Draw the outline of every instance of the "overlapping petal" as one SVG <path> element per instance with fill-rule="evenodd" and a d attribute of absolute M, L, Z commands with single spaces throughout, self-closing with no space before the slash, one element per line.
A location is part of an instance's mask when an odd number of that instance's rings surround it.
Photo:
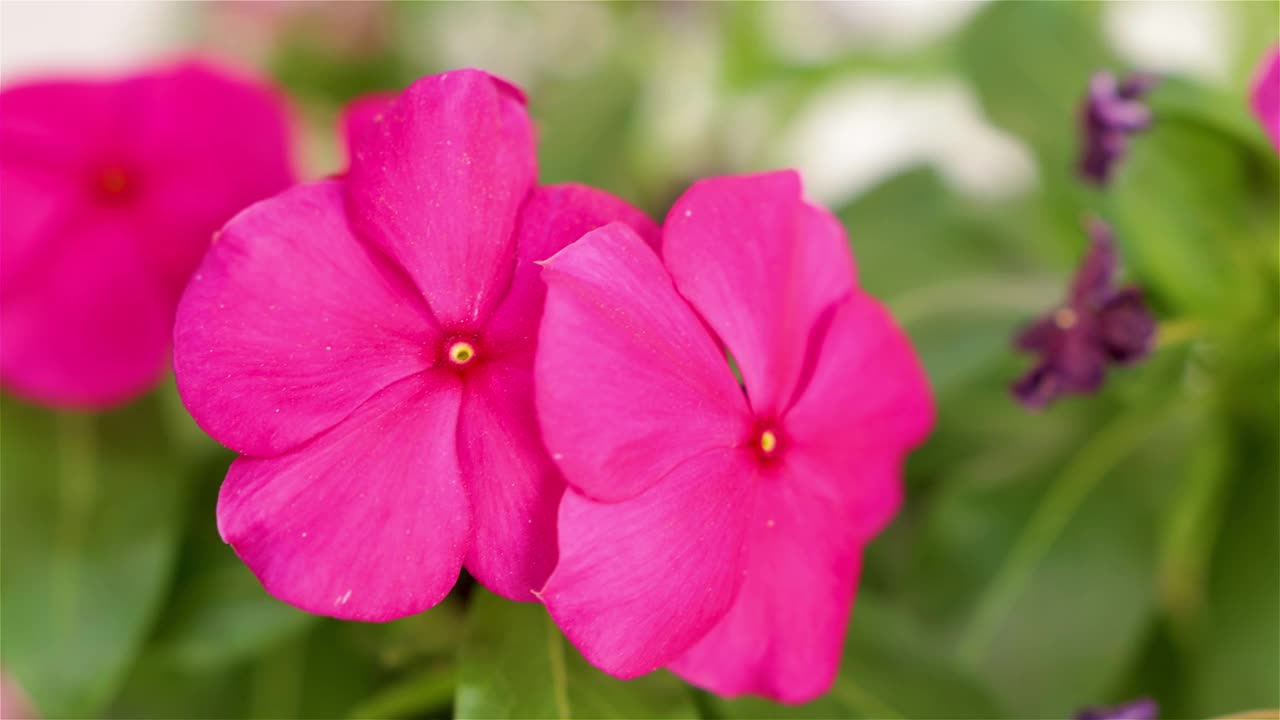
<path fill-rule="evenodd" d="M 627 225 L 615 223 L 591 232 L 547 261 L 542 275 L 548 287 L 535 364 L 538 414 L 545 444 L 571 484 L 590 497 L 609 502 L 639 495 L 681 462 L 710 449 L 742 445 L 751 427 L 745 401 L 712 337 L 675 289 L 653 250 Z"/>
<path fill-rule="evenodd" d="M 455 433 L 462 390 L 457 377 L 447 372 L 432 372 L 409 378 L 390 386 L 361 406 L 350 418 L 305 445 L 275 458 L 241 458 L 232 465 L 219 496 L 218 523 L 220 532 L 273 595 L 310 612 L 353 620 L 384 621 L 423 611 L 439 602 L 454 585 L 467 550 L 470 512 L 458 468 Z"/>
<path fill-rule="evenodd" d="M 618 677 L 629 678 L 648 673 L 670 662 L 715 625 L 732 603 L 742 579 L 744 541 L 757 478 L 748 454 L 740 449 L 706 451 L 679 464 L 643 494 L 622 503 L 598 503 L 569 491 L 560 508 L 560 560 L 541 597 L 565 634 L 591 663 Z"/>
<path fill-rule="evenodd" d="M 420 79 L 404 91 L 382 114 L 382 120 L 358 138 L 348 174 L 348 203 L 355 232 L 384 250 L 412 278 L 443 327 L 452 330 L 474 330 L 506 293 L 515 261 L 514 232 L 518 212 L 536 177 L 533 132 L 524 104 L 505 84 L 480 71 L 462 70 Z"/>
<path fill-rule="evenodd" d="M 762 479 L 748 531 L 746 573 L 734 603 L 722 621 L 671 665 L 672 670 L 691 682 L 725 696 L 753 693 L 792 703 L 808 702 L 828 689 L 837 671 L 860 564 L 860 548 L 844 507 L 812 492 L 816 477 L 831 470 L 795 460 L 790 454 L 772 474 Z"/>
<path fill-rule="evenodd" d="M 750 176 L 713 178 L 695 183 L 673 206 L 664 228 L 663 257 L 679 291 L 692 304 L 726 344 L 740 367 L 753 410 L 764 417 L 783 412 L 804 370 L 809 337 L 823 310 L 852 290 L 854 282 L 852 258 L 839 225 L 827 214 L 803 203 L 799 176 L 789 171 Z"/>
<path fill-rule="evenodd" d="M 540 263 L 589 232 L 615 221 L 626 223 L 656 250 L 660 241 L 660 229 L 647 216 L 624 201 L 603 191 L 583 185 L 565 184 L 535 188 L 522 209 L 517 234 L 517 261 L 509 292 L 486 325 L 485 333 L 488 345 L 503 354 L 531 354 L 534 350 L 545 294 L 545 285 L 540 275 Z"/>
<path fill-rule="evenodd" d="M 465 387 L 457 434 L 460 467 L 473 509 L 473 536 L 466 562 L 467 569 L 488 589 L 516 601 L 536 601 L 533 592 L 542 587 L 556 562 L 556 514 L 565 484 L 541 444 L 533 403 L 533 369 L 526 364 L 487 359 L 465 374 Z"/>
<path fill-rule="evenodd" d="M 812 375 L 784 419 L 787 435 L 802 443 L 827 443 L 859 450 L 875 449 L 903 453 L 923 440 L 932 426 L 935 414 L 927 377 L 906 336 L 883 307 L 859 289 L 833 308 L 830 324 L 816 346 L 817 359 Z"/>
<path fill-rule="evenodd" d="M 238 451 L 255 455 L 272 455 L 291 448 L 337 423 L 365 400 L 393 382 L 430 367 L 439 355 L 440 337 L 428 310 L 406 277 L 356 237 L 347 224 L 340 181 L 325 181 L 299 186 L 248 209 L 228 224 L 192 279 L 179 306 L 175 335 L 175 366 L 182 399 L 201 426 L 221 442 Z"/>

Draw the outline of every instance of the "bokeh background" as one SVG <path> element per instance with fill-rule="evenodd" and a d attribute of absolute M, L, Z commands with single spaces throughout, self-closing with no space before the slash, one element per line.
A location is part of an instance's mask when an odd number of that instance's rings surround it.
<path fill-rule="evenodd" d="M 893 526 L 870 547 L 839 678 L 827 697 L 792 709 L 753 699 L 721 701 L 663 672 L 625 684 L 590 669 L 537 606 L 507 603 L 464 581 L 442 606 L 386 626 L 344 623 L 308 616 L 268 597 L 215 531 L 214 498 L 231 456 L 194 428 L 169 382 L 145 398 L 108 414 L 49 412 L 5 396 L 0 404 L 1 569 L 0 662 L 6 716 L 147 718 L 528 717 L 590 717 L 1065 717 L 1081 707 L 1153 696 L 1166 718 L 1207 717 L 1280 704 L 1280 259 L 1278 157 L 1247 110 L 1246 87 L 1259 57 L 1280 35 L 1280 6 L 1273 2 L 531 3 L 3 3 L 0 7 L 0 76 L 6 82 L 60 71 L 103 74 L 194 51 L 273 76 L 294 98 L 306 178 L 338 171 L 343 161 L 334 122 L 344 101 L 453 67 L 480 66 L 523 84 L 539 127 L 542 181 L 586 181 L 624 196 L 658 217 L 694 177 L 793 166 L 803 170 L 808 196 L 831 207 L 846 225 L 864 285 L 891 307 L 922 353 L 941 408 L 936 432 L 909 462 L 907 503 Z M 1142 286 L 1162 322 L 1157 349 L 1143 365 L 1113 372 L 1104 391 L 1031 414 L 1012 401 L 1007 385 L 1031 363 L 1010 349 L 1015 330 L 1059 301 L 1086 243 L 1081 220 L 1092 214 L 1115 225 L 1129 280 Z M 1074 176 L 1078 111 L 1089 75 L 1098 69 L 1159 71 L 1168 78 L 1149 98 L 1155 117 L 1106 192 L 1084 187 Z"/>

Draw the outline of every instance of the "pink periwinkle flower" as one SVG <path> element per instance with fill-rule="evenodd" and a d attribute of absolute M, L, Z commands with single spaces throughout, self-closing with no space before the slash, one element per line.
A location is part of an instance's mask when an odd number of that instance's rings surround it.
<path fill-rule="evenodd" d="M 8 390 L 37 401 L 60 406 L 103 407 L 127 400 L 151 387 L 167 369 L 174 313 L 182 289 L 207 247 L 214 231 L 243 207 L 293 183 L 285 106 L 275 91 L 202 64 L 185 62 L 113 80 L 70 78 L 17 84 L 0 93 L 0 383 Z"/>
<path fill-rule="evenodd" d="M 1273 144 L 1280 150 L 1280 45 L 1271 49 L 1263 58 L 1256 73 L 1252 88 L 1251 101 L 1253 110 Z"/>
<path fill-rule="evenodd" d="M 533 407 L 533 355 L 545 289 L 534 265 L 592 229 L 618 220 L 655 239 L 658 228 L 638 211 L 604 192 L 578 186 L 537 187 L 532 126 L 520 90 L 481 71 L 456 71 L 419 80 L 382 108 L 351 113 L 351 167 L 342 178 L 301 185 L 245 210 L 227 225 L 195 274 L 177 311 L 175 361 L 179 390 L 190 412 L 210 435 L 245 456 L 232 463 L 217 503 L 219 531 L 273 595 L 308 611 L 342 618 L 381 621 L 416 613 L 437 604 L 453 586 L 463 564 L 483 585 L 511 599 L 532 601 L 556 561 L 555 515 L 564 484 L 541 444 Z"/>
<path fill-rule="evenodd" d="M 864 546 L 890 521 L 901 501 L 901 468 L 907 451 L 923 440 L 935 416 L 926 378 L 908 339 L 879 304 L 858 288 L 844 230 L 830 214 L 803 201 L 796 173 L 703 179 L 677 200 L 664 226 L 660 257 L 629 228 L 616 223 L 588 234 L 547 261 L 543 273 L 548 289 L 535 366 L 537 404 L 544 440 L 571 487 L 559 509 L 559 562 L 541 595 L 556 622 L 590 662 L 616 676 L 631 678 L 665 666 L 694 684 L 724 695 L 755 693 L 788 702 L 808 701 L 828 689 L 837 669 Z M 741 387 L 726 359 L 726 347 L 741 370 Z"/>

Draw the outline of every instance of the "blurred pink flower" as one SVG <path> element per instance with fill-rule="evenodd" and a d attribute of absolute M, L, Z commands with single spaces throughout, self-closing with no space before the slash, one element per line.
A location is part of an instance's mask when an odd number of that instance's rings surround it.
<path fill-rule="evenodd" d="M 1253 109 L 1264 129 L 1275 146 L 1280 150 L 1280 45 L 1271 49 L 1263 58 L 1256 73 L 1252 89 L 1251 100 Z"/>
<path fill-rule="evenodd" d="M 39 716 L 24 692 L 10 675 L 0 670 L 0 718 L 7 720 L 33 720 Z"/>
<path fill-rule="evenodd" d="M 48 404 L 102 408 L 128 399 L 153 386 L 167 368 L 174 310 L 180 293 L 218 227 L 245 206 L 292 183 L 286 116 L 281 98 L 267 88 L 204 65 L 188 62 L 115 80 L 60 79 L 16 85 L 0 93 L 0 382 L 8 390 Z"/>
<path fill-rule="evenodd" d="M 900 470 L 906 452 L 924 438 L 935 416 L 927 381 L 908 340 L 881 306 L 855 286 L 852 260 L 842 227 L 830 214 L 804 202 L 795 172 L 701 180 L 675 203 L 664 229 L 661 258 L 626 226 L 614 224 L 591 233 L 544 263 L 548 292 L 535 368 L 537 404 L 544 439 L 571 487 L 560 506 L 560 560 L 541 595 L 560 628 L 594 665 L 626 679 L 666 666 L 684 678 L 720 694 L 758 693 L 787 702 L 806 702 L 829 688 L 837 668 L 864 545 L 890 521 L 901 500 Z M 739 364 L 745 388 L 735 382 L 721 340 Z"/>
<path fill-rule="evenodd" d="M 219 531 L 273 595 L 308 611 L 342 618 L 381 621 L 421 612 L 446 596 L 464 565 L 486 587 L 514 600 L 532 600 L 555 563 L 555 513 L 564 485 L 541 445 L 533 407 L 533 353 L 545 290 L 534 265 L 590 230 L 618 219 L 655 238 L 658 228 L 638 211 L 603 192 L 580 186 L 536 187 L 534 137 L 521 91 L 482 72 L 465 70 L 420 79 L 379 112 L 356 112 L 351 168 L 344 178 L 303 185 L 249 208 L 229 223 L 188 287 L 177 314 L 175 362 L 180 393 L 194 417 L 213 437 L 246 456 L 232 464 L 218 502 Z"/>

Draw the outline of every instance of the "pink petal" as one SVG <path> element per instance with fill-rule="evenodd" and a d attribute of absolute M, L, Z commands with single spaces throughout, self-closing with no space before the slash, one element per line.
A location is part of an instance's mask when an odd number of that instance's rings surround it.
<path fill-rule="evenodd" d="M 254 455 L 272 455 L 289 449 L 337 423 L 375 393 L 397 380 L 430 367 L 440 352 L 441 339 L 420 297 L 401 273 L 358 240 L 347 225 L 340 180 L 301 185 L 245 211 L 227 226 L 192 279 L 178 309 L 175 332 L 175 364 L 179 390 L 190 412 L 205 430 L 232 449 Z"/>
<path fill-rule="evenodd" d="M 74 80 L 50 79 L 6 87 L 0 94 L 0 157 L 6 165 L 17 163 L 65 174 L 88 170 L 99 156 L 114 154 L 122 146 L 118 123 L 102 122 L 119 116 L 121 108 L 117 83 Z"/>
<path fill-rule="evenodd" d="M 265 85 L 196 63 L 187 63 L 127 81 L 121 88 L 122 102 L 128 102 L 132 120 L 124 140 L 131 163 L 136 168 L 138 191 L 135 211 L 143 229 L 143 248 L 157 275 L 167 282 L 175 302 L 204 253 L 214 232 L 246 206 L 284 190 L 295 182 L 291 160 L 289 114 L 283 97 Z"/>
<path fill-rule="evenodd" d="M 713 178 L 695 183 L 673 206 L 664 229 L 663 259 L 681 293 L 695 307 L 725 343 L 740 367 L 754 412 L 767 418 L 784 412 L 801 375 L 811 332 L 825 308 L 851 291 L 855 283 L 851 254 L 839 224 L 827 213 L 802 202 L 799 176 L 791 171 L 751 176 Z"/>
<path fill-rule="evenodd" d="M 748 533 L 745 578 L 729 613 L 704 638 L 672 663 L 671 669 L 686 680 L 724 696 L 752 693 L 791 703 L 807 702 L 827 691 L 837 672 L 860 563 L 859 546 L 841 507 L 819 493 L 809 492 L 814 474 L 826 470 L 799 462 L 789 453 L 775 475 L 763 477 Z"/>
<path fill-rule="evenodd" d="M 545 295 L 545 286 L 537 263 L 547 259 L 588 232 L 615 221 L 625 222 L 656 250 L 660 242 L 660 229 L 647 216 L 624 201 L 600 190 L 582 185 L 567 184 L 534 188 L 521 212 L 517 234 L 517 263 L 509 292 L 486 325 L 485 332 L 488 343 L 506 353 L 533 353 Z"/>
<path fill-rule="evenodd" d="M 234 462 L 218 497 L 218 530 L 274 596 L 309 612 L 352 620 L 385 621 L 420 612 L 442 601 L 455 582 L 468 546 L 469 510 L 457 463 L 455 434 L 461 390 L 454 374 L 437 371 L 399 382 L 369 400 L 344 422 L 296 450 L 273 458 L 242 458 Z"/>
<path fill-rule="evenodd" d="M 829 326 L 818 349 L 813 374 L 782 422 L 786 452 L 814 458 L 815 467 L 810 484 L 825 485 L 821 492 L 849 508 L 850 522 L 864 540 L 874 535 L 891 519 L 901 499 L 900 462 L 905 453 L 924 439 L 933 423 L 935 413 L 926 375 L 907 338 L 884 309 L 866 294 L 856 290 L 852 296 L 835 306 Z"/>
<path fill-rule="evenodd" d="M 680 655 L 720 620 L 733 601 L 742 577 L 744 533 L 757 479 L 750 455 L 742 450 L 710 450 L 683 462 L 642 495 L 617 504 L 596 503 L 573 492 L 566 493 L 559 512 L 560 560 L 541 596 L 553 618 L 589 662 L 616 676 L 628 679 L 653 671 Z"/>
<path fill-rule="evenodd" d="M 541 444 L 533 406 L 533 372 L 529 365 L 477 360 L 478 366 L 465 372 L 465 389 L 458 427 L 459 462 L 473 509 L 473 535 L 465 567 L 488 589 L 515 601 L 536 601 L 533 592 L 542 587 L 556 562 L 556 514 L 565 485 Z"/>
<path fill-rule="evenodd" d="M 1256 72 L 1251 94 L 1251 103 L 1254 111 L 1273 144 L 1280 150 L 1280 45 L 1273 48 L 1265 55 Z"/>
<path fill-rule="evenodd" d="M 396 94 L 379 92 L 361 96 L 350 102 L 342 109 L 339 122 L 342 137 L 348 158 L 353 157 L 356 144 L 356 138 L 382 120 L 384 115 L 396 98 Z"/>
<path fill-rule="evenodd" d="M 60 230 L 39 267 L 57 270 L 21 276 L 5 286 L 0 309 L 0 378 L 7 389 L 41 402 L 82 407 L 101 407 L 115 404 L 138 394 L 159 380 L 166 366 L 172 326 L 172 304 L 166 301 L 167 293 L 147 271 L 136 248 L 137 234 L 132 224 L 117 215 L 95 211 L 66 217 L 68 224 Z"/>
<path fill-rule="evenodd" d="M 465 70 L 424 78 L 407 88 L 385 112 L 383 120 L 359 137 L 349 171 L 348 202 L 356 233 L 378 245 L 410 275 L 444 328 L 457 331 L 475 330 L 506 293 L 515 260 L 514 233 L 518 210 L 535 180 L 534 135 L 524 105 L 484 72 Z"/>
<path fill-rule="evenodd" d="M 548 288 L 536 359 L 536 403 L 545 444 L 570 484 L 589 497 L 613 502 L 640 494 L 685 460 L 712 449 L 738 446 L 747 440 L 752 428 L 745 402 L 720 351 L 695 314 L 679 296 L 653 250 L 625 224 L 615 223 L 591 232 L 547 261 L 543 273 Z"/>

